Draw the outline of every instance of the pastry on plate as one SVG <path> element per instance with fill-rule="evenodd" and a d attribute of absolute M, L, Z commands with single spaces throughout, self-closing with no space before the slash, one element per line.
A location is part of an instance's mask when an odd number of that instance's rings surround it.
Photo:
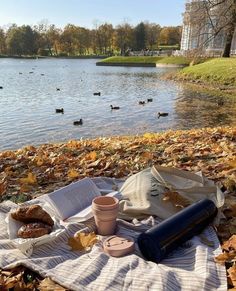
<path fill-rule="evenodd" d="M 13 212 L 11 214 L 12 218 L 19 221 L 26 223 L 35 222 L 40 222 L 50 225 L 48 226 L 53 226 L 54 224 L 54 222 L 50 215 L 44 210 L 42 208 L 40 205 L 28 205 L 26 206 L 22 206 L 18 208 Z"/>
<path fill-rule="evenodd" d="M 39 222 L 35 222 L 33 223 L 29 223 L 22 226 L 20 228 L 17 233 L 18 237 L 26 239 L 27 238 L 35 238 L 40 237 L 46 234 L 48 234 L 52 231 L 52 227 L 46 224 Z"/>

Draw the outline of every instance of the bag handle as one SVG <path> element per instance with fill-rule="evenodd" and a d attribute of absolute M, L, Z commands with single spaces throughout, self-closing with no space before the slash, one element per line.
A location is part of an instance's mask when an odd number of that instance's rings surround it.
<path fill-rule="evenodd" d="M 163 167 L 158 165 L 154 165 L 151 169 L 151 172 L 155 178 L 163 184 L 166 188 L 170 190 L 174 190 L 173 186 L 165 181 L 161 175 L 159 171 L 160 171 L 177 176 L 191 180 L 202 184 L 203 186 L 204 182 L 204 181 L 202 177 L 190 172 L 185 171 L 174 168 L 168 167 Z"/>

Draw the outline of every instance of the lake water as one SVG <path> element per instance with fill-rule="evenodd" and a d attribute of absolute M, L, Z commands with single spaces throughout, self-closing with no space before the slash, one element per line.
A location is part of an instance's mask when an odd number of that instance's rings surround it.
<path fill-rule="evenodd" d="M 235 102 L 232 98 L 223 100 L 223 105 L 218 106 L 217 97 L 192 91 L 183 85 L 169 81 L 160 80 L 160 75 L 174 69 L 160 68 L 108 67 L 95 66 L 96 60 L 86 59 L 82 60 L 76 59 L 43 59 L 34 60 L 12 59 L 0 59 L 0 86 L 4 87 L 0 91 L 0 150 L 7 149 L 16 149 L 29 144 L 37 145 L 42 143 L 66 141 L 72 139 L 76 139 L 92 137 L 117 135 L 138 134 L 148 132 L 158 132 L 170 129 L 185 129 L 201 127 L 210 127 L 222 125 L 231 125 L 236 123 L 235 108 Z M 153 102 L 142 105 L 138 105 L 139 101 L 147 100 L 147 98 L 153 98 Z M 157 112 L 169 112 L 167 117 L 157 118 Z M 74 126 L 73 122 L 82 118 L 83 126 Z M 55 114 L 55 108 L 64 108 L 64 114 Z M 119 106 L 120 110 L 111 110 L 110 105 Z M 101 96 L 94 96 L 93 92 L 101 92 Z"/>

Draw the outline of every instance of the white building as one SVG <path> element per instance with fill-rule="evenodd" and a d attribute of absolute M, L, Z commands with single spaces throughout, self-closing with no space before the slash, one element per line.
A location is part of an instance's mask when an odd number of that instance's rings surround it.
<path fill-rule="evenodd" d="M 191 0 L 187 1 L 186 0 L 185 11 L 183 14 L 183 24 L 181 44 L 181 52 L 185 53 L 192 50 L 198 49 L 205 53 L 213 55 L 219 55 L 222 53 L 225 43 L 225 33 L 222 29 L 214 38 L 213 29 L 217 27 L 218 23 L 218 16 L 219 10 L 223 7 L 217 6 L 209 10 L 210 16 L 210 20 L 205 8 L 208 1 L 202 0 Z M 236 52 L 236 33 L 235 33 L 231 48 L 231 52 L 235 54 Z"/>

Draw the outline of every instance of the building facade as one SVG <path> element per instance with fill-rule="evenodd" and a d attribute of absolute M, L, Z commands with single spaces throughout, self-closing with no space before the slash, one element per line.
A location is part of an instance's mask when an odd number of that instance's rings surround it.
<path fill-rule="evenodd" d="M 220 55 L 224 49 L 225 41 L 225 32 L 222 28 L 215 36 L 215 32 L 220 26 L 223 26 L 219 19 L 221 14 L 219 13 L 222 8 L 219 4 L 210 8 L 207 6 L 209 2 L 204 0 L 191 0 L 187 1 L 186 0 L 185 11 L 183 14 L 183 25 L 181 43 L 181 50 L 183 53 L 186 52 L 198 49 L 198 50 L 210 55 Z M 235 32 L 231 48 L 231 53 L 236 55 L 236 34 Z"/>

